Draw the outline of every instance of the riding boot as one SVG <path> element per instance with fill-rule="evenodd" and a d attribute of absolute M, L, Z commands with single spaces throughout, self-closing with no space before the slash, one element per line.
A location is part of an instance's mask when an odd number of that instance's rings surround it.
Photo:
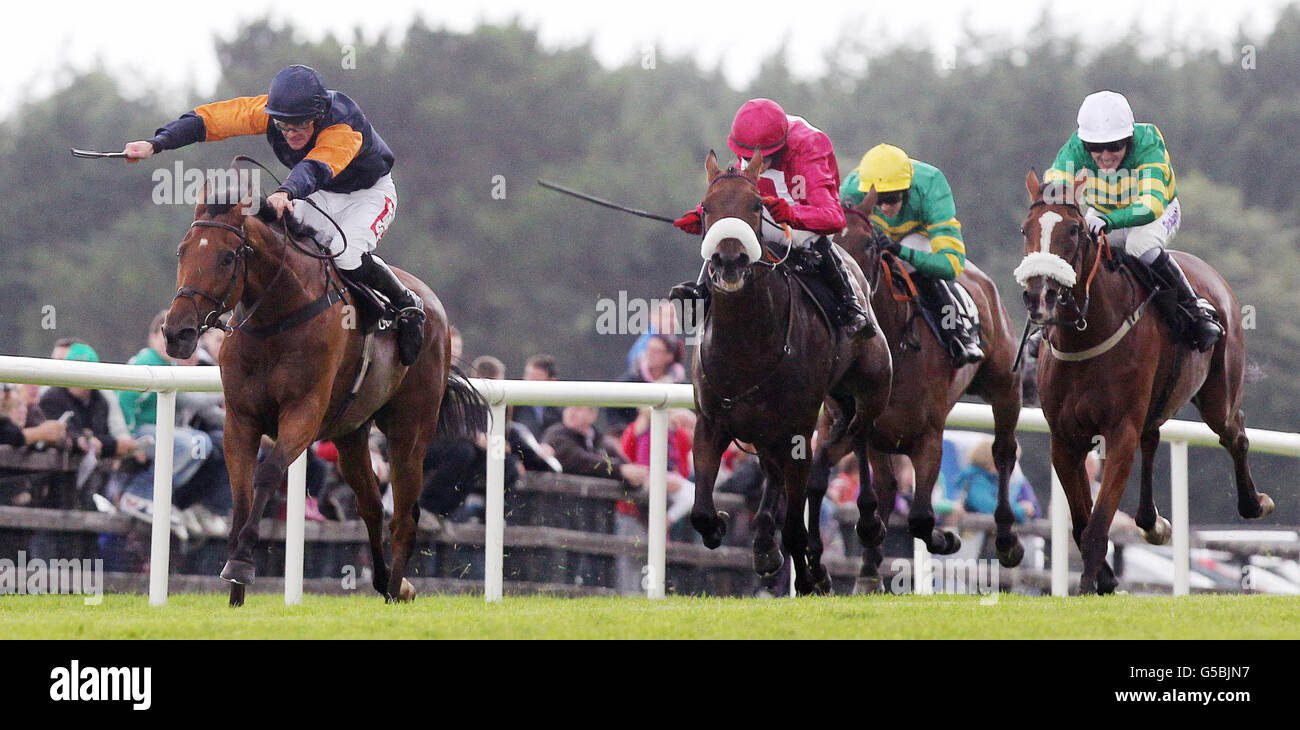
<path fill-rule="evenodd" d="M 415 362 L 423 346 L 425 313 L 421 298 L 401 283 L 394 273 L 379 257 L 367 253 L 362 255 L 362 265 L 356 270 L 348 273 L 354 280 L 371 288 L 388 299 L 397 312 L 396 321 L 398 328 L 398 351 L 401 364 L 408 366 Z"/>
<path fill-rule="evenodd" d="M 708 263 L 706 261 L 702 266 L 696 281 L 687 281 L 676 285 L 670 290 L 669 299 L 685 301 L 690 299 L 701 300 L 702 308 L 709 298 L 709 289 L 705 282 L 707 274 Z"/>
<path fill-rule="evenodd" d="M 965 314 L 964 307 L 950 287 L 955 284 L 929 276 L 918 275 L 913 277 L 922 299 L 922 306 L 928 304 L 941 338 L 958 366 L 976 363 L 985 357 L 979 345 L 979 333 L 971 318 Z"/>
<path fill-rule="evenodd" d="M 1190 332 L 1195 348 L 1202 352 L 1209 351 L 1225 332 L 1217 317 L 1217 311 L 1209 301 L 1197 295 L 1178 263 L 1163 249 L 1150 266 L 1165 283 L 1177 292 L 1179 308 L 1191 318 Z"/>
<path fill-rule="evenodd" d="M 840 306 L 836 316 L 849 338 L 870 339 L 876 335 L 876 328 L 859 301 L 849 279 L 849 272 L 832 248 L 832 243 L 827 236 L 820 236 L 812 242 L 812 249 L 819 254 L 818 272 L 822 279 L 828 286 Z"/>

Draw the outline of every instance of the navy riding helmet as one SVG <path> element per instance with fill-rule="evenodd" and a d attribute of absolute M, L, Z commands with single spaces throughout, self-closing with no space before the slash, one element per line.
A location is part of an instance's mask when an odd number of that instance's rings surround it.
<path fill-rule="evenodd" d="M 303 65 L 292 65 L 279 72 L 272 80 L 265 109 L 265 113 L 273 118 L 292 119 L 317 118 L 325 112 L 329 103 L 328 93 L 320 74 L 310 67 Z"/>

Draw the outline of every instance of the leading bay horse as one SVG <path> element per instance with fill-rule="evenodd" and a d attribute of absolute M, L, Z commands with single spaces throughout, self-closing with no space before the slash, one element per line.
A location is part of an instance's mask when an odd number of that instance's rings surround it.
<path fill-rule="evenodd" d="M 829 393 L 841 404 L 844 412 L 830 440 L 834 445 L 846 440 L 860 453 L 863 484 L 870 484 L 865 455 L 865 431 L 888 401 L 892 370 L 888 347 L 883 337 L 847 340 L 825 320 L 780 257 L 791 252 L 765 253 L 757 238 L 764 206 L 757 185 L 763 159 L 757 153 L 743 170 L 721 171 L 712 152 L 705 161 L 708 187 L 703 203 L 704 238 L 701 253 L 711 263 L 708 280 L 711 296 L 691 370 L 698 416 L 693 450 L 697 480 L 691 522 L 709 549 L 720 545 L 726 530 L 725 515 L 716 511 L 712 497 L 721 455 L 733 439 L 750 443 L 755 448 L 767 480 L 753 525 L 755 572 L 768 577 L 782 568 L 782 546 L 794 565 L 796 591 L 800 594 L 831 592 L 831 580 L 820 562 L 821 540 L 810 541 L 803 520 L 813 434 L 821 405 Z M 783 491 L 787 501 L 781 547 L 776 546 L 774 510 Z M 873 516 L 875 507 L 870 488 L 862 490 L 868 501 L 861 513 Z M 846 256 L 846 264 L 865 289 L 861 274 Z"/>
<path fill-rule="evenodd" d="M 1002 303 L 995 284 L 969 260 L 958 278 L 977 306 L 986 359 L 957 368 L 944 345 L 927 326 L 916 309 L 921 304 L 887 278 L 900 266 L 896 257 L 885 253 L 878 244 L 870 218 L 877 196 L 873 188 L 856 208 L 846 208 L 847 228 L 836 241 L 855 258 L 871 282 L 872 306 L 891 351 L 896 375 L 888 406 L 871 427 L 869 452 L 880 518 L 887 525 L 898 487 L 890 454 L 907 454 L 915 468 L 914 498 L 908 516 L 909 532 L 935 554 L 951 554 L 961 547 L 959 538 L 952 532 L 936 529 L 931 497 L 940 469 L 945 421 L 954 404 L 966 392 L 980 397 L 992 405 L 995 425 L 993 455 L 998 477 L 998 503 L 994 515 L 997 527 L 996 552 L 1003 567 L 1016 567 L 1021 561 L 1025 550 L 1011 528 L 1015 518 L 1009 497 L 1009 481 L 1017 460 L 1016 428 L 1021 407 L 1021 376 L 1013 370 L 1017 341 L 1010 317 Z M 878 568 L 883 556 L 878 546 L 866 543 L 858 591 L 873 591 L 881 586 Z M 829 463 L 815 465 L 809 489 L 813 505 L 825 491 L 829 469 L 843 453 L 831 451 Z"/>
<path fill-rule="evenodd" d="M 1081 207 L 1086 179 L 1082 172 L 1072 185 L 1061 182 L 1042 185 L 1032 170 L 1025 179 L 1031 206 L 1023 226 L 1025 258 L 1015 272 L 1031 321 L 1044 326 L 1038 377 L 1041 404 L 1050 428 L 1052 463 L 1064 489 L 1083 562 L 1079 593 L 1110 594 L 1118 581 L 1105 559 L 1110 525 L 1127 483 L 1136 450 L 1141 450 L 1141 496 L 1135 521 L 1149 543 L 1162 545 L 1170 537 L 1170 523 L 1157 512 L 1152 491 L 1152 463 L 1159 444 L 1159 427 L 1190 400 L 1234 460 L 1239 514 L 1256 519 L 1273 511 L 1273 499 L 1256 491 L 1247 462 L 1248 443 L 1242 410 L 1245 364 L 1242 314 L 1230 286 L 1207 263 L 1188 253 L 1170 250 L 1196 290 L 1215 306 L 1226 333 L 1209 352 L 1201 353 L 1175 338 L 1166 319 L 1146 311 L 1153 293 L 1123 265 L 1112 259 L 1109 244 L 1089 233 Z M 1094 505 L 1084 464 L 1100 433 L 1105 457 L 1100 494 Z"/>
<path fill-rule="evenodd" d="M 180 359 L 192 355 L 201 329 L 220 325 L 218 318 L 238 304 L 231 333 L 218 356 L 226 407 L 224 446 L 233 498 L 232 526 L 222 578 L 230 583 L 230 605 L 243 605 L 245 588 L 255 577 L 254 557 L 260 519 L 271 495 L 285 480 L 287 467 L 316 440 L 332 440 L 338 448 L 340 472 L 355 492 L 358 511 L 366 525 L 373 564 L 373 587 L 388 600 L 411 600 L 415 591 L 404 575 L 414 542 L 423 457 L 434 434 L 471 436 L 484 428 L 484 400 L 450 364 L 449 326 L 443 307 L 430 288 L 409 273 L 394 269 L 398 277 L 424 300 L 426 346 L 409 369 L 399 364 L 393 330 L 374 337 L 368 354 L 357 300 L 340 285 L 332 261 L 312 252 L 311 230 L 287 217 L 277 225 L 273 208 L 247 197 L 238 203 L 199 202 L 191 225 L 178 247 L 177 292 L 163 326 L 169 356 Z M 395 507 L 391 527 L 392 563 L 386 562 L 379 485 L 371 466 L 368 438 L 372 421 L 387 435 Z M 263 434 L 275 442 L 259 462 L 258 451 Z"/>

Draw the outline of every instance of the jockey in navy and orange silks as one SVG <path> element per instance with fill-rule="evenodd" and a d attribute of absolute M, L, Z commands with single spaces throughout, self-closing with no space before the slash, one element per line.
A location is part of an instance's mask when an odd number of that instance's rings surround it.
<path fill-rule="evenodd" d="M 397 194 L 390 174 L 395 156 L 353 100 L 339 91 L 328 90 L 319 74 L 308 66 L 296 65 L 284 69 L 273 78 L 268 94 L 236 98 L 202 105 L 158 129 L 152 139 L 128 143 L 123 150 L 132 163 L 161 151 L 237 136 L 264 134 L 278 159 L 291 170 L 281 186 L 265 200 L 280 215 L 288 212 L 316 230 L 318 242 L 329 247 L 339 269 L 348 272 L 349 277 L 382 293 L 399 311 L 399 351 L 404 365 L 413 362 L 422 346 L 424 309 L 420 298 L 402 284 L 382 260 L 371 254 L 396 215 Z M 294 202 L 308 197 L 338 224 L 345 236 L 313 206 Z"/>

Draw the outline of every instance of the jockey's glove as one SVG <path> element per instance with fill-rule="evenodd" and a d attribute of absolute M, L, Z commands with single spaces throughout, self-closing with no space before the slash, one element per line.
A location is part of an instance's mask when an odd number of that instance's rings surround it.
<path fill-rule="evenodd" d="M 1106 231 L 1110 224 L 1103 216 L 1092 209 L 1089 209 L 1085 216 L 1085 221 L 1088 229 L 1094 237 Z"/>

